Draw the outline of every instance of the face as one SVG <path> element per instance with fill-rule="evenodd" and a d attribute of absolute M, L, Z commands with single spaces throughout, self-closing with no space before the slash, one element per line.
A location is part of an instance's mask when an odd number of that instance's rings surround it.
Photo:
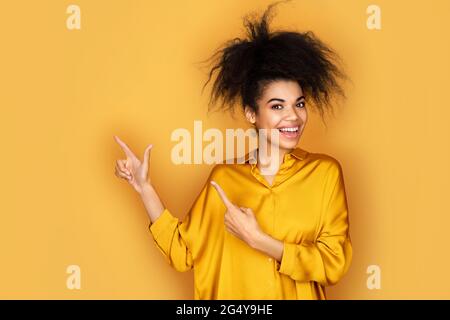
<path fill-rule="evenodd" d="M 271 139 L 270 130 L 278 130 L 279 134 L 279 139 L 278 144 L 281 151 L 288 151 L 296 147 L 307 121 L 306 101 L 301 88 L 296 81 L 286 80 L 277 80 L 267 85 L 264 90 L 261 97 L 256 101 L 258 106 L 258 113 L 253 112 L 248 106 L 245 109 L 245 114 L 248 121 L 255 125 L 257 129 L 266 129 L 268 133 L 267 139 L 269 143 L 274 143 Z"/>

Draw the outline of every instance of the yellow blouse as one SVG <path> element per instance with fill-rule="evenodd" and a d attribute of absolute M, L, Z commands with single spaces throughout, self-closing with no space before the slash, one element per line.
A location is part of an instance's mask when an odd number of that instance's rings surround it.
<path fill-rule="evenodd" d="M 348 270 L 352 257 L 352 247 L 349 232 L 348 210 L 342 169 L 338 161 L 329 155 L 308 152 L 298 147 L 286 154 L 271 186 L 261 174 L 256 164 L 249 161 L 254 153 L 247 153 L 243 163 L 228 164 L 224 162 L 214 166 L 203 188 L 182 222 L 166 208 L 157 220 L 148 226 L 155 243 L 170 265 L 180 272 L 194 269 L 195 299 L 326 299 L 324 287 L 338 282 Z M 226 230 L 224 222 L 225 206 L 214 188 L 210 183 L 211 179 L 216 181 L 235 205 L 252 208 L 261 229 L 274 238 L 284 242 L 283 256 L 280 262 L 251 247 Z"/>

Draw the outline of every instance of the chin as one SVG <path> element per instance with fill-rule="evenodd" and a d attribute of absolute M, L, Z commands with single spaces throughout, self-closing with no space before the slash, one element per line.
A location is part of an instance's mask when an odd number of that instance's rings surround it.
<path fill-rule="evenodd" d="M 292 140 L 290 141 L 284 141 L 284 139 L 280 139 L 278 146 L 279 146 L 279 149 L 286 150 L 290 150 L 296 148 L 299 142 L 299 139 Z"/>
<path fill-rule="evenodd" d="M 279 146 L 282 150 L 283 149 L 287 150 L 296 148 L 299 142 L 300 138 L 299 134 L 297 137 L 293 138 L 288 138 L 281 136 L 280 137 Z"/>
<path fill-rule="evenodd" d="M 297 144 L 298 146 L 298 141 L 294 142 L 284 143 L 280 143 L 280 149 L 288 150 L 296 148 Z"/>

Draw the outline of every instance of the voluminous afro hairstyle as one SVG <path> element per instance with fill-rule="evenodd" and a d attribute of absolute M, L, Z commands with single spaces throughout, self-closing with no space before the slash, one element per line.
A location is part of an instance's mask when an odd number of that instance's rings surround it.
<path fill-rule="evenodd" d="M 332 111 L 331 102 L 332 96 L 336 95 L 345 98 L 345 94 L 339 83 L 339 79 L 348 79 L 340 67 L 340 58 L 334 51 L 321 41 L 310 31 L 301 33 L 292 31 L 269 31 L 269 23 L 273 7 L 284 0 L 270 4 L 259 21 L 244 16 L 244 24 L 246 28 L 247 38 L 235 38 L 224 43 L 207 61 L 213 60 L 213 66 L 210 71 L 208 79 L 204 85 L 202 91 L 208 83 L 215 71 L 219 71 L 214 82 L 208 106 L 209 112 L 218 100 L 222 100 L 219 110 L 230 110 L 234 113 L 236 102 L 240 103 L 243 111 L 246 105 L 257 113 L 258 109 L 256 101 L 260 98 L 265 86 L 275 80 L 295 80 L 300 85 L 307 101 L 311 98 L 314 106 L 319 111 L 322 118 L 326 110 Z"/>

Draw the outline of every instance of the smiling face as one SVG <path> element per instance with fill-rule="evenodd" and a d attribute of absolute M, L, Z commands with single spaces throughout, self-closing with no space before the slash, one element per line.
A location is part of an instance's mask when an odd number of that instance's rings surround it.
<path fill-rule="evenodd" d="M 278 130 L 279 134 L 279 150 L 282 152 L 288 152 L 296 147 L 307 121 L 306 101 L 301 88 L 298 82 L 290 80 L 276 80 L 266 85 L 260 98 L 256 101 L 258 106 L 258 112 L 256 113 L 248 106 L 245 107 L 245 114 L 248 121 L 255 125 L 257 129 L 266 129 L 268 132 L 268 142 L 272 143 L 270 134 L 270 130 Z"/>

